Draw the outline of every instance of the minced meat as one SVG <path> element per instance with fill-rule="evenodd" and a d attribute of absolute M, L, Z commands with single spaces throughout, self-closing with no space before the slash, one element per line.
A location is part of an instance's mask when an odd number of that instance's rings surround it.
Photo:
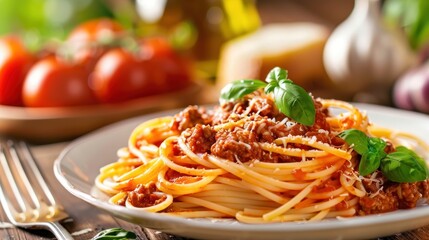
<path fill-rule="evenodd" d="M 152 182 L 146 185 L 139 184 L 133 191 L 128 192 L 128 195 L 126 201 L 128 201 L 135 207 L 139 207 L 141 208 L 153 206 L 158 204 L 164 201 L 166 197 L 165 194 L 161 196 L 153 193 L 157 190 L 156 185 Z M 124 201 L 118 204 L 122 205 L 125 205 L 125 201 Z"/>
<path fill-rule="evenodd" d="M 208 112 L 204 109 L 196 106 L 190 106 L 175 116 L 171 129 L 183 132 L 181 136 L 193 152 L 212 154 L 221 158 L 236 162 L 244 162 L 255 160 L 266 162 L 286 162 L 301 161 L 301 158 L 282 155 L 263 150 L 259 143 L 271 143 L 276 139 L 290 135 L 295 136 L 303 136 L 335 146 L 341 147 L 346 142 L 331 131 L 330 126 L 326 120 L 329 115 L 328 109 L 324 108 L 319 101 L 314 100 L 316 111 L 315 123 L 311 126 L 306 126 L 295 122 L 277 110 L 272 99 L 266 96 L 257 95 L 250 98 L 246 97 L 236 102 L 226 102 L 215 108 L 212 112 Z M 413 208 L 421 201 L 429 197 L 429 185 L 427 180 L 415 183 L 396 183 L 388 181 L 378 170 L 371 176 L 367 176 L 362 179 L 362 183 L 368 194 L 358 200 L 358 215 L 366 215 L 393 211 L 399 209 Z M 140 198 L 146 198 L 151 194 L 132 193 L 129 197 L 133 202 Z M 215 128 L 219 124 L 235 123 L 246 117 L 246 122 L 235 125 L 231 125 L 227 128 Z M 286 147 L 295 148 L 311 149 L 311 146 L 288 143 Z M 393 145 L 389 142 L 385 148 L 386 153 L 394 151 Z"/>

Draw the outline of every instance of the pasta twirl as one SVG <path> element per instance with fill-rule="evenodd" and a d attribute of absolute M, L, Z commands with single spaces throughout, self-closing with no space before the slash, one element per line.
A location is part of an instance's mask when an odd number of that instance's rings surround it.
<path fill-rule="evenodd" d="M 325 218 L 347 217 L 392 211 L 401 208 L 410 208 L 429 195 L 427 180 L 413 183 L 397 183 L 388 181 L 379 170 L 367 176 L 360 176 L 358 170 L 360 156 L 337 135 L 347 129 L 357 129 L 370 136 L 381 137 L 388 142 L 389 148 L 394 149 L 399 142 L 410 141 L 416 149 L 429 150 L 428 146 L 422 141 L 409 134 L 400 133 L 372 125 L 365 113 L 348 103 L 336 100 L 315 99 L 316 119 L 313 126 L 304 126 L 287 117 L 277 110 L 270 96 L 257 93 L 241 101 L 227 102 L 210 110 L 195 106 L 190 106 L 174 116 L 155 119 L 142 123 L 131 133 L 127 147 L 118 151 L 119 160 L 102 168 L 96 180 L 97 187 L 112 196 L 109 202 L 134 209 L 191 218 L 234 218 L 241 222 L 256 223 L 295 221 L 318 221 Z M 331 114 L 332 107 L 344 110 L 338 115 Z M 416 193 L 419 197 L 410 200 L 411 192 Z"/>

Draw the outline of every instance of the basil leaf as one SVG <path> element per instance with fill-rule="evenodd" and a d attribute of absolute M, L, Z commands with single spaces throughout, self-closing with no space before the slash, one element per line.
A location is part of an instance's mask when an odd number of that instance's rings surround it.
<path fill-rule="evenodd" d="M 95 236 L 91 239 L 94 240 L 121 240 L 136 239 L 137 237 L 135 233 L 128 231 L 125 230 L 121 228 L 112 228 L 110 229 L 106 229 L 100 232 Z"/>
<path fill-rule="evenodd" d="M 361 155 L 364 155 L 368 150 L 368 143 L 369 139 L 367 135 L 363 132 L 359 130 L 355 129 L 349 129 L 340 133 L 338 136 L 345 140 L 348 145 L 352 146 L 352 147 L 355 151 Z"/>
<path fill-rule="evenodd" d="M 388 154 L 384 151 L 387 143 L 381 138 L 369 137 L 361 131 L 356 129 L 351 129 L 341 132 L 338 136 L 342 138 L 357 152 L 362 156 L 359 163 L 359 175 L 364 176 L 370 174 L 380 168 L 384 176 L 386 176 L 390 181 L 399 182 L 410 182 L 423 181 L 429 177 L 429 171 L 426 162 L 414 152 L 402 146 L 396 148 L 395 152 Z"/>
<path fill-rule="evenodd" d="M 269 84 L 265 87 L 265 93 L 269 93 L 274 92 L 274 89 L 280 87 L 280 84 L 283 83 L 287 82 L 288 83 L 294 83 L 289 79 L 288 78 L 288 72 L 285 70 L 278 67 L 275 67 L 269 72 L 266 78 L 266 82 Z"/>
<path fill-rule="evenodd" d="M 286 70 L 282 69 L 279 67 L 275 67 L 269 72 L 266 78 L 266 81 L 267 83 L 278 82 L 283 79 L 284 80 L 288 79 L 288 73 Z"/>
<path fill-rule="evenodd" d="M 386 155 L 384 150 L 386 146 L 386 142 L 379 138 L 368 137 L 365 133 L 359 130 L 355 129 L 349 129 L 341 132 L 338 136 L 345 140 L 357 153 L 361 155 L 361 158 L 359 164 L 359 173 L 362 177 L 372 173 L 377 170 L 380 166 L 381 161 Z"/>
<path fill-rule="evenodd" d="M 260 80 L 253 80 L 247 79 L 245 80 L 240 80 L 232 82 L 228 84 L 221 90 L 221 94 L 220 97 L 221 99 L 230 101 L 231 100 L 236 100 L 242 98 L 242 97 L 255 91 L 266 86 L 268 84 Z"/>
<path fill-rule="evenodd" d="M 425 169 L 427 177 L 429 177 L 429 171 L 428 166 L 426 162 L 423 158 L 418 155 L 413 151 L 403 146 L 399 146 L 398 148 L 400 149 L 404 148 L 405 149 L 400 151 L 408 151 L 408 155 L 409 153 L 418 163 L 420 165 Z"/>
<path fill-rule="evenodd" d="M 378 169 L 380 165 L 381 161 L 386 155 L 386 154 L 384 150 L 386 146 L 386 142 L 383 140 L 379 138 L 366 138 L 368 139 L 367 144 L 367 152 L 362 155 L 359 165 L 359 171 L 360 175 L 365 176 L 372 173 Z"/>
<path fill-rule="evenodd" d="M 278 67 L 274 67 L 267 76 L 266 81 L 268 84 L 265 88 L 265 93 L 273 93 L 274 101 L 276 105 L 282 113 L 299 123 L 309 126 L 313 125 L 315 121 L 315 115 L 316 113 L 314 103 L 312 97 L 301 87 L 293 83 L 288 77 L 288 72 L 285 70 Z"/>
<path fill-rule="evenodd" d="M 265 88 L 264 91 L 266 94 L 273 92 L 274 92 L 275 89 L 279 87 L 278 83 L 277 81 L 273 81 L 269 83 L 268 84 Z"/>
<path fill-rule="evenodd" d="M 359 167 L 359 173 L 361 176 L 365 176 L 370 174 L 377 170 L 379 167 L 381 162 L 379 158 L 378 159 L 376 155 L 368 154 L 370 153 L 367 153 L 363 154 L 360 160 Z"/>
<path fill-rule="evenodd" d="M 265 87 L 265 94 L 273 93 L 275 103 L 279 110 L 287 116 L 299 123 L 309 126 L 314 125 L 316 112 L 312 97 L 301 87 L 293 83 L 288 77 L 287 71 L 278 67 L 271 70 L 266 79 L 267 83 L 260 80 L 243 80 L 235 81 L 226 85 L 221 91 L 221 96 L 219 97 L 223 100 L 236 100 L 261 88 Z"/>
<path fill-rule="evenodd" d="M 368 153 L 375 156 L 380 159 L 385 157 L 387 155 L 385 151 L 384 150 L 387 144 L 386 143 L 383 139 L 379 138 L 371 137 L 372 138 L 368 138 Z"/>
<path fill-rule="evenodd" d="M 384 175 L 390 180 L 396 182 L 411 182 L 422 181 L 427 179 L 429 174 L 428 168 L 424 160 L 415 153 L 406 147 L 401 146 L 396 148 L 396 151 L 389 154 L 382 160 L 381 164 L 381 168 Z"/>
<path fill-rule="evenodd" d="M 315 121 L 315 108 L 314 103 L 311 97 L 304 89 L 297 85 L 291 83 L 285 82 L 281 82 L 279 87 L 275 88 L 273 93 L 276 105 L 282 113 L 299 123 L 309 126 L 313 125 Z"/>

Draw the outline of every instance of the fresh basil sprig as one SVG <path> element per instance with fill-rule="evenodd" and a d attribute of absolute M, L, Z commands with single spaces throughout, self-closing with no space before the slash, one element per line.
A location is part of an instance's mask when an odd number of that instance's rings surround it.
<path fill-rule="evenodd" d="M 384 150 L 386 146 L 387 145 L 385 141 L 379 138 L 377 138 L 371 137 L 367 139 L 367 144 L 368 151 L 363 154 L 359 165 L 359 171 L 362 176 L 365 176 L 372 173 L 377 170 L 380 166 L 382 159 L 387 155 L 385 151 Z"/>
<path fill-rule="evenodd" d="M 397 147 L 395 152 L 391 153 L 386 156 L 381 163 L 381 169 L 388 179 L 397 182 L 403 182 L 403 179 L 407 179 L 409 183 L 412 182 L 421 181 L 427 179 L 428 175 L 428 169 L 424 159 L 420 158 L 416 153 L 405 147 L 400 146 Z"/>
<path fill-rule="evenodd" d="M 368 139 L 367 135 L 363 132 L 358 130 L 352 129 L 351 129 L 341 132 L 338 136 L 345 140 L 348 144 L 352 146 L 355 151 L 361 155 L 365 154 L 368 150 Z"/>
<path fill-rule="evenodd" d="M 221 96 L 220 94 L 221 99 L 228 100 L 237 100 L 243 97 L 248 94 L 252 93 L 257 90 L 261 88 L 263 88 L 268 84 L 260 80 L 256 80 L 244 79 L 246 80 L 241 80 L 235 81 L 226 85 L 221 91 Z"/>
<path fill-rule="evenodd" d="M 361 159 L 359 165 L 359 174 L 365 176 L 372 173 L 380 168 L 384 176 L 385 176 L 390 180 L 396 182 L 413 182 L 426 180 L 429 176 L 429 171 L 424 159 L 420 157 L 413 151 L 403 146 L 398 146 L 394 152 L 387 154 L 384 150 L 386 146 L 386 142 L 380 138 L 369 137 L 361 131 L 356 129 L 349 129 L 340 133 L 339 136 L 345 140 L 357 153 L 361 155 Z"/>
<path fill-rule="evenodd" d="M 276 67 L 270 71 L 266 78 L 266 82 L 259 80 L 252 80 L 248 79 L 235 81 L 228 84 L 222 89 L 220 99 L 230 101 L 237 100 L 259 89 L 264 88 L 264 92 L 267 94 L 272 93 L 274 97 L 274 101 L 276 105 L 282 113 L 299 123 L 309 126 L 314 125 L 316 112 L 312 97 L 301 87 L 295 84 L 292 80 L 288 79 L 288 73 L 286 70 Z"/>
<path fill-rule="evenodd" d="M 92 240 L 123 240 L 136 239 L 137 237 L 135 233 L 125 230 L 121 228 L 109 228 L 111 229 L 106 229 L 102 231 L 100 231 L 97 235 L 92 238 Z"/>

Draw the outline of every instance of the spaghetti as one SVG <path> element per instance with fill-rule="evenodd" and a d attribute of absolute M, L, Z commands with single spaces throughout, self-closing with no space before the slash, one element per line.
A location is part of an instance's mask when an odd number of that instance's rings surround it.
<path fill-rule="evenodd" d="M 305 126 L 295 122 L 278 111 L 269 95 L 257 92 L 242 100 L 224 103 L 210 111 L 193 105 L 174 116 L 149 120 L 136 127 L 129 138 L 128 146 L 118 151 L 119 160 L 100 169 L 96 182 L 98 188 L 111 195 L 110 202 L 140 211 L 156 212 L 190 218 L 233 218 L 246 223 L 257 223 L 295 221 L 316 221 L 326 218 L 356 216 L 391 211 L 401 208 L 411 208 L 429 196 L 429 186 L 427 180 L 414 183 L 396 183 L 388 181 L 379 170 L 368 176 L 359 176 L 358 167 L 360 156 L 337 135 L 342 131 L 349 129 L 358 129 L 370 136 L 383 137 L 391 148 L 405 139 L 414 143 L 410 145 L 428 152 L 429 148 L 425 143 L 411 135 L 399 133 L 372 125 L 365 114 L 352 105 L 343 101 L 318 99 L 314 101 L 316 108 L 316 118 L 314 126 Z M 341 113 L 336 115 L 329 113 L 332 108 L 344 109 Z"/>

